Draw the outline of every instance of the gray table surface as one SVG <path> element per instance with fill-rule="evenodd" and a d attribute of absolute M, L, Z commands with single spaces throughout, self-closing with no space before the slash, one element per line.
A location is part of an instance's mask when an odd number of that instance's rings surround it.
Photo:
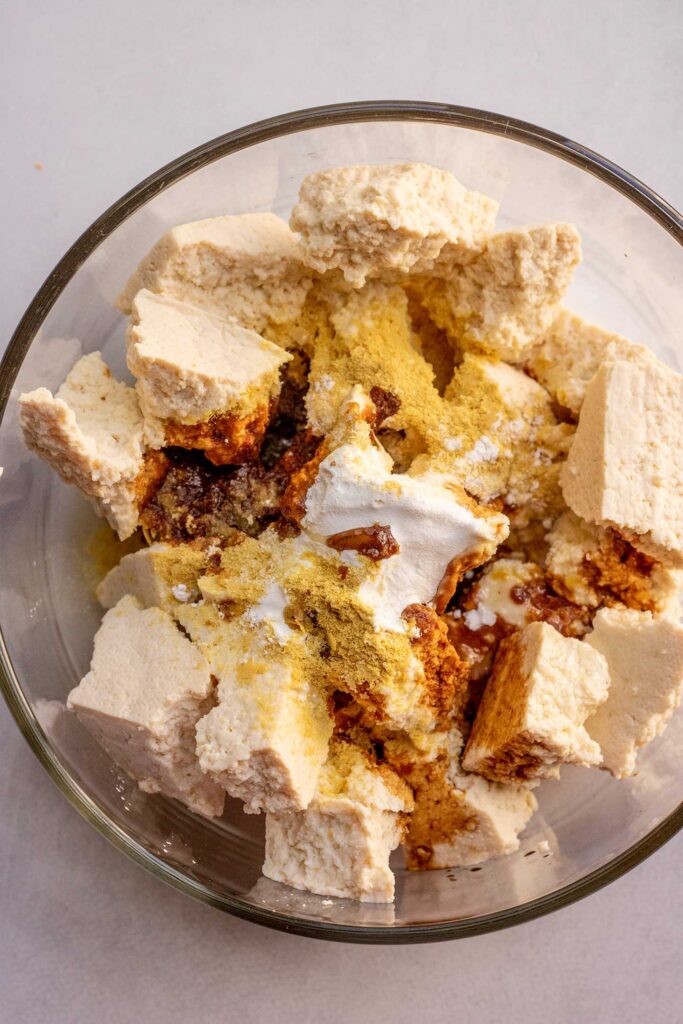
<path fill-rule="evenodd" d="M 0 6 L 0 122 L 4 143 L 0 177 L 2 203 L 0 350 L 39 284 L 71 242 L 107 205 L 151 171 L 194 145 L 253 120 L 290 109 L 346 99 L 393 98 L 442 100 L 503 112 L 566 134 L 615 160 L 680 207 L 682 196 L 683 135 L 680 130 L 682 8 L 676 0 L 503 0 L 402 2 L 233 0 L 188 3 L 172 0 L 5 0 Z M 195 904 L 142 872 L 98 836 L 66 803 L 38 764 L 3 707 L 0 718 L 0 1018 L 2 1024 L 81 1022 L 271 1021 L 374 1021 L 585 1022 L 673 1021 L 680 1018 L 683 897 L 680 837 L 609 888 L 559 913 L 511 930 L 455 943 L 417 947 L 374 948 L 333 945 L 267 931 Z"/>

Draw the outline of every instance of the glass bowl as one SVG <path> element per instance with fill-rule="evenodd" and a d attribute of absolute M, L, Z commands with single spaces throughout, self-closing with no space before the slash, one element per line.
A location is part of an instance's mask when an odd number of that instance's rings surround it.
<path fill-rule="evenodd" d="M 231 802 L 222 820 L 209 822 L 174 802 L 140 792 L 115 766 L 63 706 L 66 694 L 87 669 L 100 614 L 91 592 L 98 565 L 110 555 L 102 528 L 84 499 L 23 447 L 18 427 L 16 395 L 41 384 L 55 390 L 80 354 L 100 348 L 115 372 L 124 374 L 124 319 L 112 303 L 131 270 L 150 246 L 171 225 L 228 212 L 272 210 L 287 217 L 302 177 L 315 169 L 344 164 L 422 161 L 448 168 L 468 186 L 495 197 L 501 202 L 501 227 L 554 219 L 575 222 L 583 235 L 584 258 L 567 303 L 584 316 L 652 347 L 661 359 L 681 368 L 680 283 L 683 278 L 683 223 L 675 211 L 643 185 L 596 154 L 539 128 L 484 112 L 432 103 L 354 103 L 309 110 L 268 120 L 225 135 L 179 158 L 124 196 L 83 234 L 44 283 L 11 340 L 0 370 L 0 464 L 6 468 L 0 487 L 0 682 L 11 710 L 32 748 L 69 800 L 97 829 L 133 859 L 176 888 L 225 911 L 279 929 L 338 940 L 385 943 L 435 940 L 470 935 L 524 921 L 576 900 L 614 879 L 652 852 L 683 825 L 681 737 L 682 715 L 641 755 L 638 775 L 619 784 L 602 772 L 566 768 L 559 783 L 544 784 L 538 792 L 540 808 L 524 834 L 518 854 L 468 869 L 408 873 L 397 856 L 397 896 L 393 906 L 361 904 L 300 893 L 262 878 L 263 822 Z"/>

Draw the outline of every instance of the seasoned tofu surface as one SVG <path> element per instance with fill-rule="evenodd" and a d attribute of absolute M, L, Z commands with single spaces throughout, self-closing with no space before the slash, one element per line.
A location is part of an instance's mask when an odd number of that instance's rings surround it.
<path fill-rule="evenodd" d="M 38 388 L 18 398 L 25 444 L 84 494 L 122 539 L 137 538 L 95 589 L 103 611 L 89 671 L 68 696 L 68 705 L 89 735 L 148 793 L 176 800 L 205 818 L 222 815 L 226 794 L 266 820 L 264 875 L 279 884 L 333 898 L 390 904 L 396 892 L 391 853 L 400 847 L 408 871 L 453 869 L 515 854 L 547 786 L 557 785 L 565 764 L 610 773 L 610 785 L 637 773 L 640 749 L 660 735 L 678 707 L 683 687 L 683 643 L 679 599 L 683 568 L 683 380 L 642 343 L 588 322 L 564 304 L 582 257 L 579 227 L 561 221 L 495 230 L 499 203 L 442 167 L 403 163 L 318 169 L 303 180 L 288 222 L 269 212 L 225 214 L 168 228 L 120 284 L 128 380 L 116 380 L 98 351 L 82 356 L 56 393 Z"/>

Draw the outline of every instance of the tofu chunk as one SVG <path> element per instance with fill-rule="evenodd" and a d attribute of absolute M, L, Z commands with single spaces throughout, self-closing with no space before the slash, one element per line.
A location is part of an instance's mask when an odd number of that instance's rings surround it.
<path fill-rule="evenodd" d="M 562 489 L 566 502 L 575 513 L 589 522 L 613 527 L 641 550 L 666 564 L 683 567 L 683 377 L 660 364 L 620 362 L 602 365 L 587 388 L 576 434 L 561 476 Z"/>
<path fill-rule="evenodd" d="M 567 309 L 562 309 L 527 359 L 526 366 L 536 379 L 544 386 L 557 402 L 578 418 L 588 384 L 603 363 L 617 361 L 648 364 L 658 363 L 655 357 L 646 347 L 634 343 L 622 336 L 605 330 L 589 323 Z"/>
<path fill-rule="evenodd" d="M 404 841 L 407 865 L 410 870 L 425 870 L 472 865 L 511 853 L 519 848 L 519 836 L 538 806 L 534 796 L 526 787 L 491 782 L 478 776 L 465 773 L 459 764 L 463 738 L 456 728 L 442 736 L 442 747 L 432 744 L 432 751 L 419 751 L 402 739 L 390 740 L 385 746 L 385 754 L 413 789 L 415 805 Z"/>
<path fill-rule="evenodd" d="M 170 296 L 142 290 L 134 297 L 127 337 L 127 363 L 136 380 L 136 388 L 148 433 L 155 435 L 158 444 L 200 449 L 216 464 L 245 462 L 257 454 L 276 398 L 280 390 L 279 368 L 292 357 L 253 331 L 241 327 L 234 319 L 218 316 Z"/>
<path fill-rule="evenodd" d="M 461 256 L 479 248 L 493 228 L 499 203 L 476 192 L 469 192 L 447 171 L 421 163 L 346 167 L 317 172 L 307 176 L 301 185 L 298 202 L 291 213 L 290 226 L 301 235 L 307 264 L 319 272 L 339 269 L 354 287 L 362 287 L 368 277 L 391 271 L 429 270 L 445 248 Z"/>
<path fill-rule="evenodd" d="M 346 743 L 334 742 L 329 759 L 321 771 L 312 801 L 306 809 L 298 813 L 266 815 L 266 854 L 263 872 L 268 878 L 316 894 L 355 899 L 365 902 L 391 902 L 394 897 L 394 877 L 389 865 L 390 852 L 400 843 L 406 812 L 412 810 L 413 802 L 411 791 L 388 766 L 379 766 L 359 750 Z"/>
<path fill-rule="evenodd" d="M 462 760 L 463 768 L 494 781 L 509 782 L 558 777 L 560 764 L 599 765 L 602 759 L 600 748 L 584 728 L 585 721 L 607 698 L 609 675 L 605 659 L 582 641 L 564 637 L 548 623 L 537 622 L 528 625 L 501 642 Z"/>
<path fill-rule="evenodd" d="M 557 520 L 547 537 L 549 544 L 546 560 L 548 574 L 556 590 L 572 602 L 590 608 L 596 608 L 606 605 L 621 605 L 643 611 L 651 611 L 661 614 L 679 614 L 679 592 L 683 579 L 683 572 L 665 566 L 641 552 L 614 530 L 585 522 L 568 510 Z"/>
<path fill-rule="evenodd" d="M 193 810 L 208 816 L 219 816 L 223 810 L 224 792 L 215 782 L 202 773 L 195 754 L 195 729 L 197 722 L 213 704 L 213 684 L 208 664 L 200 652 L 179 630 L 167 612 L 155 608 L 145 609 L 132 597 L 125 597 L 105 615 L 95 639 L 95 647 L 90 671 L 68 697 L 68 706 L 119 766 L 137 780 L 142 790 L 180 800 Z"/>
<path fill-rule="evenodd" d="M 198 600 L 200 595 L 197 581 L 204 568 L 207 556 L 206 551 L 188 544 L 156 543 L 124 557 L 101 581 L 96 588 L 97 599 L 105 609 L 113 608 L 126 594 L 132 596 L 145 608 L 158 607 L 172 613 L 179 605 Z"/>
<path fill-rule="evenodd" d="M 419 441 L 430 423 L 441 421 L 443 403 L 433 383 L 433 370 L 416 348 L 407 296 L 399 285 L 371 279 L 360 291 L 334 293 L 328 298 L 329 326 L 320 331 L 313 347 L 310 372 L 310 389 L 306 397 L 309 425 L 317 434 L 327 434 L 333 429 L 341 408 L 353 386 L 361 386 L 367 395 L 377 386 L 394 395 L 400 404 L 387 422 L 392 428 L 406 432 L 408 440 Z"/>
<path fill-rule="evenodd" d="M 592 739 L 602 748 L 604 765 L 617 779 L 627 777 L 635 771 L 638 751 L 662 732 L 680 702 L 683 685 L 683 627 L 672 621 L 653 618 L 652 613 L 623 609 L 610 608 L 599 611 L 594 620 L 594 630 L 584 641 L 606 659 L 611 679 L 608 698 L 586 722 L 586 728 Z"/>
<path fill-rule="evenodd" d="M 518 851 L 520 844 L 519 837 L 537 808 L 537 801 L 533 794 L 522 787 L 490 782 L 480 777 L 463 773 L 454 780 L 453 792 L 462 794 L 461 806 L 468 817 L 468 825 L 456 835 L 434 844 L 431 866 L 435 868 L 442 867 L 454 867 L 480 863 Z"/>
<path fill-rule="evenodd" d="M 558 223 L 497 234 L 490 238 L 479 255 L 454 270 L 446 279 L 427 282 L 422 300 L 435 323 L 447 332 L 461 347 L 481 349 L 513 363 L 523 359 L 553 321 L 581 257 L 580 237 L 574 225 Z"/>
<path fill-rule="evenodd" d="M 305 653 L 303 640 L 289 630 L 283 635 L 265 621 L 245 615 L 233 620 L 222 619 L 217 609 L 209 606 L 179 608 L 177 618 L 203 652 L 217 681 L 216 705 L 197 725 L 197 753 L 201 769 L 232 796 L 243 800 L 247 814 L 268 811 L 279 813 L 303 810 L 311 800 L 320 768 L 325 761 L 333 725 L 327 711 L 325 694 L 304 671 Z"/>
<path fill-rule="evenodd" d="M 130 536 L 137 527 L 139 511 L 165 474 L 168 463 L 163 453 L 148 450 L 144 436 L 144 421 L 134 389 L 114 379 L 99 352 L 80 358 L 54 397 L 45 387 L 23 394 L 19 398 L 21 423 L 25 442 L 56 470 L 65 481 L 76 484 L 89 498 L 99 514 L 104 516 L 122 540 Z"/>
<path fill-rule="evenodd" d="M 564 636 L 582 638 L 590 629 L 590 612 L 557 593 L 543 570 L 535 562 L 524 562 L 509 558 L 497 558 L 489 563 L 471 588 L 460 601 L 457 608 L 452 609 L 442 618 L 447 625 L 449 638 L 467 670 L 466 718 L 474 719 L 501 640 L 532 622 L 546 622 Z"/>
<path fill-rule="evenodd" d="M 484 626 L 493 626 L 498 619 L 510 627 L 521 628 L 538 617 L 532 615 L 532 607 L 525 597 L 525 592 L 543 581 L 543 572 L 537 564 L 500 557 L 488 565 L 471 591 L 470 600 L 466 603 L 473 605 L 462 614 L 467 628 L 475 631 Z"/>
<path fill-rule="evenodd" d="M 501 638 L 516 628 L 520 628 L 535 621 L 546 621 L 565 636 L 583 637 L 588 628 L 590 617 L 584 608 L 555 593 L 548 577 L 537 564 L 509 558 L 499 558 L 489 563 L 461 604 L 462 618 L 467 629 L 486 631 L 487 627 L 495 626 L 495 633 Z"/>
<path fill-rule="evenodd" d="M 556 421 L 549 394 L 525 373 L 496 359 L 478 353 L 466 352 L 445 393 L 450 422 L 445 416 L 442 421 L 452 436 L 443 438 L 437 464 L 450 471 L 474 496 L 486 501 L 500 496 L 508 507 L 523 507 L 528 513 L 543 519 L 564 505 L 559 486 L 559 465 L 566 455 L 574 428 Z"/>
<path fill-rule="evenodd" d="M 310 273 L 302 264 L 299 244 L 285 222 L 272 213 L 252 213 L 215 217 L 174 227 L 161 238 L 142 261 L 128 282 L 118 301 L 119 308 L 127 314 L 131 312 L 134 296 L 143 288 L 158 293 L 164 293 L 201 307 L 220 316 L 232 316 L 243 326 L 260 332 L 270 321 L 277 323 L 292 320 L 300 311 L 311 283 Z"/>

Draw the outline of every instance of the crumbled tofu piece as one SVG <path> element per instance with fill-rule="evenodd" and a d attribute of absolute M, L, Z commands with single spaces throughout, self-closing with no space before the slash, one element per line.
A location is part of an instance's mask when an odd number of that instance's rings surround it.
<path fill-rule="evenodd" d="M 316 339 L 312 354 L 310 374 L 311 387 L 306 402 L 310 426 L 317 434 L 326 434 L 333 428 L 341 407 L 351 389 L 360 385 L 368 394 L 375 385 L 393 394 L 401 402 L 397 412 L 388 421 L 392 428 L 405 431 L 419 444 L 422 435 L 436 429 L 441 422 L 443 403 L 434 385 L 432 369 L 416 349 L 406 293 L 399 285 L 370 280 L 360 291 L 344 292 L 332 298 L 328 296 L 329 322 Z"/>
<path fill-rule="evenodd" d="M 267 877 L 293 887 L 322 895 L 356 899 L 365 902 L 392 902 L 394 895 L 394 877 L 389 865 L 390 852 L 400 843 L 406 812 L 412 810 L 413 802 L 411 791 L 388 766 L 379 766 L 359 750 L 346 743 L 334 742 L 331 748 L 329 759 L 321 771 L 312 801 L 304 812 L 285 814 L 268 814 L 266 820 L 266 854 L 263 872 Z"/>
<path fill-rule="evenodd" d="M 523 787 L 491 782 L 479 776 L 462 773 L 452 780 L 451 799 L 455 800 L 459 793 L 460 808 L 466 819 L 464 827 L 453 834 L 433 843 L 429 867 L 437 869 L 475 864 L 512 853 L 519 849 L 519 838 L 538 805 L 533 794 Z"/>
<path fill-rule="evenodd" d="M 201 768 L 232 796 L 243 800 L 247 813 L 266 811 L 285 813 L 305 809 L 312 798 L 319 770 L 325 761 L 332 727 L 323 690 L 306 674 L 304 640 L 293 632 L 284 645 L 268 623 L 252 622 L 245 616 L 225 621 L 217 609 L 208 604 L 200 607 L 182 606 L 176 612 L 178 620 L 202 650 L 217 681 L 216 705 L 197 725 L 197 753 Z"/>
<path fill-rule="evenodd" d="M 174 227 L 161 238 L 142 261 L 128 282 L 117 303 L 123 312 L 130 313 L 135 295 L 141 289 L 168 294 L 219 315 L 234 317 L 244 326 L 260 332 L 270 320 L 279 323 L 293 319 L 300 311 L 311 283 L 310 273 L 302 263 L 300 246 L 285 222 L 272 213 L 251 213 L 215 217 Z"/>
<path fill-rule="evenodd" d="M 498 208 L 497 202 L 479 193 L 467 191 L 449 172 L 426 164 L 415 164 L 343 167 L 314 173 L 305 178 L 290 219 L 291 228 L 301 234 L 306 262 L 320 273 L 339 268 L 354 287 L 362 287 L 366 279 L 388 271 L 430 270 L 444 250 L 461 257 L 480 248 L 492 230 Z"/>
<path fill-rule="evenodd" d="M 571 511 L 567 511 L 557 521 L 548 534 L 549 547 L 546 558 L 547 571 L 557 591 L 573 602 L 591 608 L 619 604 L 639 610 L 649 610 L 662 614 L 678 611 L 678 596 L 683 580 L 681 571 L 667 567 L 639 551 L 612 529 L 598 526 L 582 520 Z"/>
<path fill-rule="evenodd" d="M 475 353 L 466 353 L 462 364 L 468 372 L 462 374 L 466 380 L 465 388 L 470 381 L 466 378 L 471 377 L 472 384 L 479 378 L 496 396 L 497 401 L 507 409 L 511 415 L 520 416 L 525 413 L 529 416 L 545 416 L 551 408 L 550 398 L 544 388 L 522 371 L 495 358 Z M 457 401 L 461 398 L 463 388 L 458 386 L 458 377 L 455 383 L 448 389 L 447 396 Z"/>
<path fill-rule="evenodd" d="M 574 225 L 559 223 L 496 234 L 487 241 L 481 254 L 458 268 L 444 280 L 433 280 L 425 284 L 422 301 L 438 326 L 447 331 L 461 347 L 483 349 L 513 363 L 523 359 L 553 320 L 581 257 L 580 237 Z"/>
<path fill-rule="evenodd" d="M 613 527 L 641 550 L 667 564 L 683 567 L 683 377 L 660 364 L 621 362 L 602 365 L 587 388 L 575 437 L 561 475 L 562 490 L 567 504 L 580 517 L 590 522 Z"/>
<path fill-rule="evenodd" d="M 537 807 L 536 799 L 529 789 L 519 785 L 506 785 L 463 772 L 460 766 L 462 737 L 456 728 L 442 735 L 441 748 L 433 744 L 431 750 L 420 751 L 404 740 L 391 740 L 384 746 L 389 762 L 397 767 L 414 791 L 415 809 L 409 820 L 405 844 L 407 866 L 413 871 L 472 865 L 511 853 L 519 848 L 519 836 Z"/>
<path fill-rule="evenodd" d="M 547 623 L 537 622 L 524 627 L 501 643 L 462 760 L 464 770 L 478 773 L 493 781 L 509 782 L 558 777 L 560 763 L 598 765 L 602 759 L 600 748 L 584 728 L 585 719 L 607 698 L 609 675 L 605 659 L 581 641 L 565 637 Z"/>
<path fill-rule="evenodd" d="M 302 529 L 315 540 L 343 549 L 345 536 L 351 549 L 356 539 L 348 532 L 380 525 L 389 528 L 397 547 L 394 553 L 377 561 L 362 589 L 362 596 L 374 609 L 376 627 L 400 631 L 405 628 L 400 615 L 408 605 L 435 602 L 442 611 L 463 572 L 487 560 L 507 534 L 507 518 L 500 513 L 479 505 L 447 477 L 430 471 L 422 475 L 393 475 L 391 457 L 373 442 L 369 423 L 360 416 L 351 426 L 348 439 L 342 439 L 317 466 L 317 473 L 305 496 Z M 363 407 L 355 390 L 341 416 Z"/>
<path fill-rule="evenodd" d="M 608 698 L 586 722 L 586 730 L 602 750 L 604 766 L 617 778 L 627 777 L 635 771 L 638 751 L 662 732 L 680 702 L 683 685 L 683 627 L 672 621 L 653 618 L 652 613 L 613 608 L 600 610 L 594 619 L 594 630 L 584 641 L 606 658 L 611 679 Z"/>
<path fill-rule="evenodd" d="M 132 316 L 127 335 L 127 360 L 129 368 L 137 379 L 136 388 L 144 415 L 194 424 L 217 413 L 248 414 L 259 406 L 266 406 L 280 391 L 279 369 L 291 356 L 253 331 L 242 327 L 234 320 L 213 314 L 169 296 L 141 290 L 133 300 Z"/>
<path fill-rule="evenodd" d="M 552 413 L 551 399 L 544 388 L 522 371 L 486 354 L 467 352 L 464 357 L 445 393 L 445 398 L 456 407 L 467 403 L 472 393 L 472 401 L 479 405 L 484 394 L 487 399 L 487 414 L 493 413 L 502 421 L 494 429 L 494 436 L 504 428 L 509 429 L 509 421 L 513 423 L 512 436 L 528 431 L 535 420 L 548 421 Z M 481 423 L 477 432 L 479 437 L 487 437 L 486 427 Z"/>
<path fill-rule="evenodd" d="M 391 812 L 370 808 L 343 797 L 315 797 L 308 808 L 302 812 L 282 815 L 268 814 L 266 818 L 266 858 L 262 871 L 267 877 L 295 888 L 322 895 L 354 899 L 364 902 L 391 902 L 394 898 L 394 876 L 389 867 L 390 852 L 400 844 L 401 832 L 397 815 Z"/>
<path fill-rule="evenodd" d="M 298 351 L 304 353 L 310 358 L 316 350 L 321 340 L 329 331 L 329 307 L 327 299 L 332 293 L 331 283 L 322 278 L 314 280 L 308 291 L 302 307 L 292 319 L 279 323 L 271 321 L 263 328 L 262 335 L 283 349 L 292 352 Z"/>
<path fill-rule="evenodd" d="M 508 625 L 520 628 L 531 621 L 529 604 L 522 598 L 517 600 L 513 594 L 514 588 L 523 588 L 532 583 L 543 579 L 543 572 L 536 564 L 505 558 L 498 558 L 488 566 L 472 589 L 470 602 L 474 607 L 463 614 L 468 628 L 475 630 L 484 625 L 492 625 L 499 619 Z"/>
<path fill-rule="evenodd" d="M 172 612 L 181 603 L 198 600 L 200 596 L 197 581 L 203 570 L 206 560 L 206 551 L 187 544 L 157 543 L 127 555 L 101 580 L 96 589 L 97 599 L 104 608 L 113 608 L 125 595 L 132 595 L 144 608 L 157 607 Z"/>
<path fill-rule="evenodd" d="M 550 577 L 554 580 L 556 588 L 571 600 L 588 607 L 598 607 L 601 603 L 599 594 L 589 572 L 586 572 L 586 555 L 599 551 L 600 535 L 597 528 L 583 521 L 569 510 L 559 517 L 547 535 L 549 546 L 546 558 L 546 564 Z"/>
<path fill-rule="evenodd" d="M 124 539 L 132 534 L 137 526 L 139 510 L 150 490 L 165 472 L 166 460 L 162 453 L 146 452 L 143 418 L 134 389 L 114 379 L 99 352 L 80 358 L 54 397 L 45 387 L 23 394 L 19 398 L 21 422 L 25 442 L 56 470 L 65 481 L 76 484 L 90 499 L 96 509 Z"/>
<path fill-rule="evenodd" d="M 634 363 L 657 363 L 655 356 L 646 347 L 634 343 L 622 336 L 605 330 L 589 323 L 567 309 L 562 309 L 527 359 L 526 366 L 537 380 L 546 388 L 558 403 L 578 417 L 584 398 L 586 387 L 603 363 L 621 360 Z"/>
<path fill-rule="evenodd" d="M 275 529 L 271 528 L 263 533 L 258 539 L 239 534 L 221 551 L 218 562 L 213 562 L 206 574 L 199 578 L 198 585 L 202 598 L 224 608 L 233 619 L 238 615 L 242 616 L 241 623 L 249 634 L 250 629 L 257 628 L 272 642 L 285 646 L 294 633 L 286 621 L 289 600 L 283 586 L 293 563 L 297 564 L 304 549 L 298 538 L 281 538 Z"/>
<path fill-rule="evenodd" d="M 263 599 L 270 582 L 279 581 L 281 569 L 283 574 L 293 554 L 292 549 L 297 544 L 290 539 L 281 540 L 272 527 L 257 538 L 236 536 L 234 544 L 229 544 L 220 551 L 218 564 L 197 581 L 203 598 L 216 604 L 229 603 L 232 609 L 242 613 Z"/>
<path fill-rule="evenodd" d="M 223 812 L 224 791 L 201 771 L 195 753 L 195 729 L 197 722 L 213 705 L 213 685 L 208 664 L 200 652 L 178 629 L 169 614 L 157 608 L 143 609 L 134 598 L 126 596 L 106 614 L 95 638 L 94 652 L 90 671 L 68 697 L 68 706 L 119 766 L 128 772 L 145 792 L 162 794 L 179 800 L 206 816 L 218 816 Z"/>
<path fill-rule="evenodd" d="M 557 423 L 548 392 L 521 370 L 481 354 L 466 353 L 445 393 L 447 412 L 442 418 L 442 433 L 447 430 L 451 438 L 442 439 L 438 454 L 417 459 L 418 466 L 427 461 L 449 472 L 471 492 L 484 501 L 500 496 L 507 506 L 524 507 L 540 517 L 550 514 L 563 505 L 558 480 L 560 462 L 565 456 L 574 430 L 570 425 Z"/>
<path fill-rule="evenodd" d="M 509 558 L 499 558 L 488 565 L 463 602 L 460 608 L 469 609 L 462 612 L 465 624 L 477 629 L 476 620 L 494 619 L 499 629 L 502 625 L 507 633 L 535 621 L 547 622 L 565 636 L 583 636 L 587 630 L 590 617 L 588 612 L 581 606 L 556 592 L 545 572 L 535 562 L 523 562 Z"/>

